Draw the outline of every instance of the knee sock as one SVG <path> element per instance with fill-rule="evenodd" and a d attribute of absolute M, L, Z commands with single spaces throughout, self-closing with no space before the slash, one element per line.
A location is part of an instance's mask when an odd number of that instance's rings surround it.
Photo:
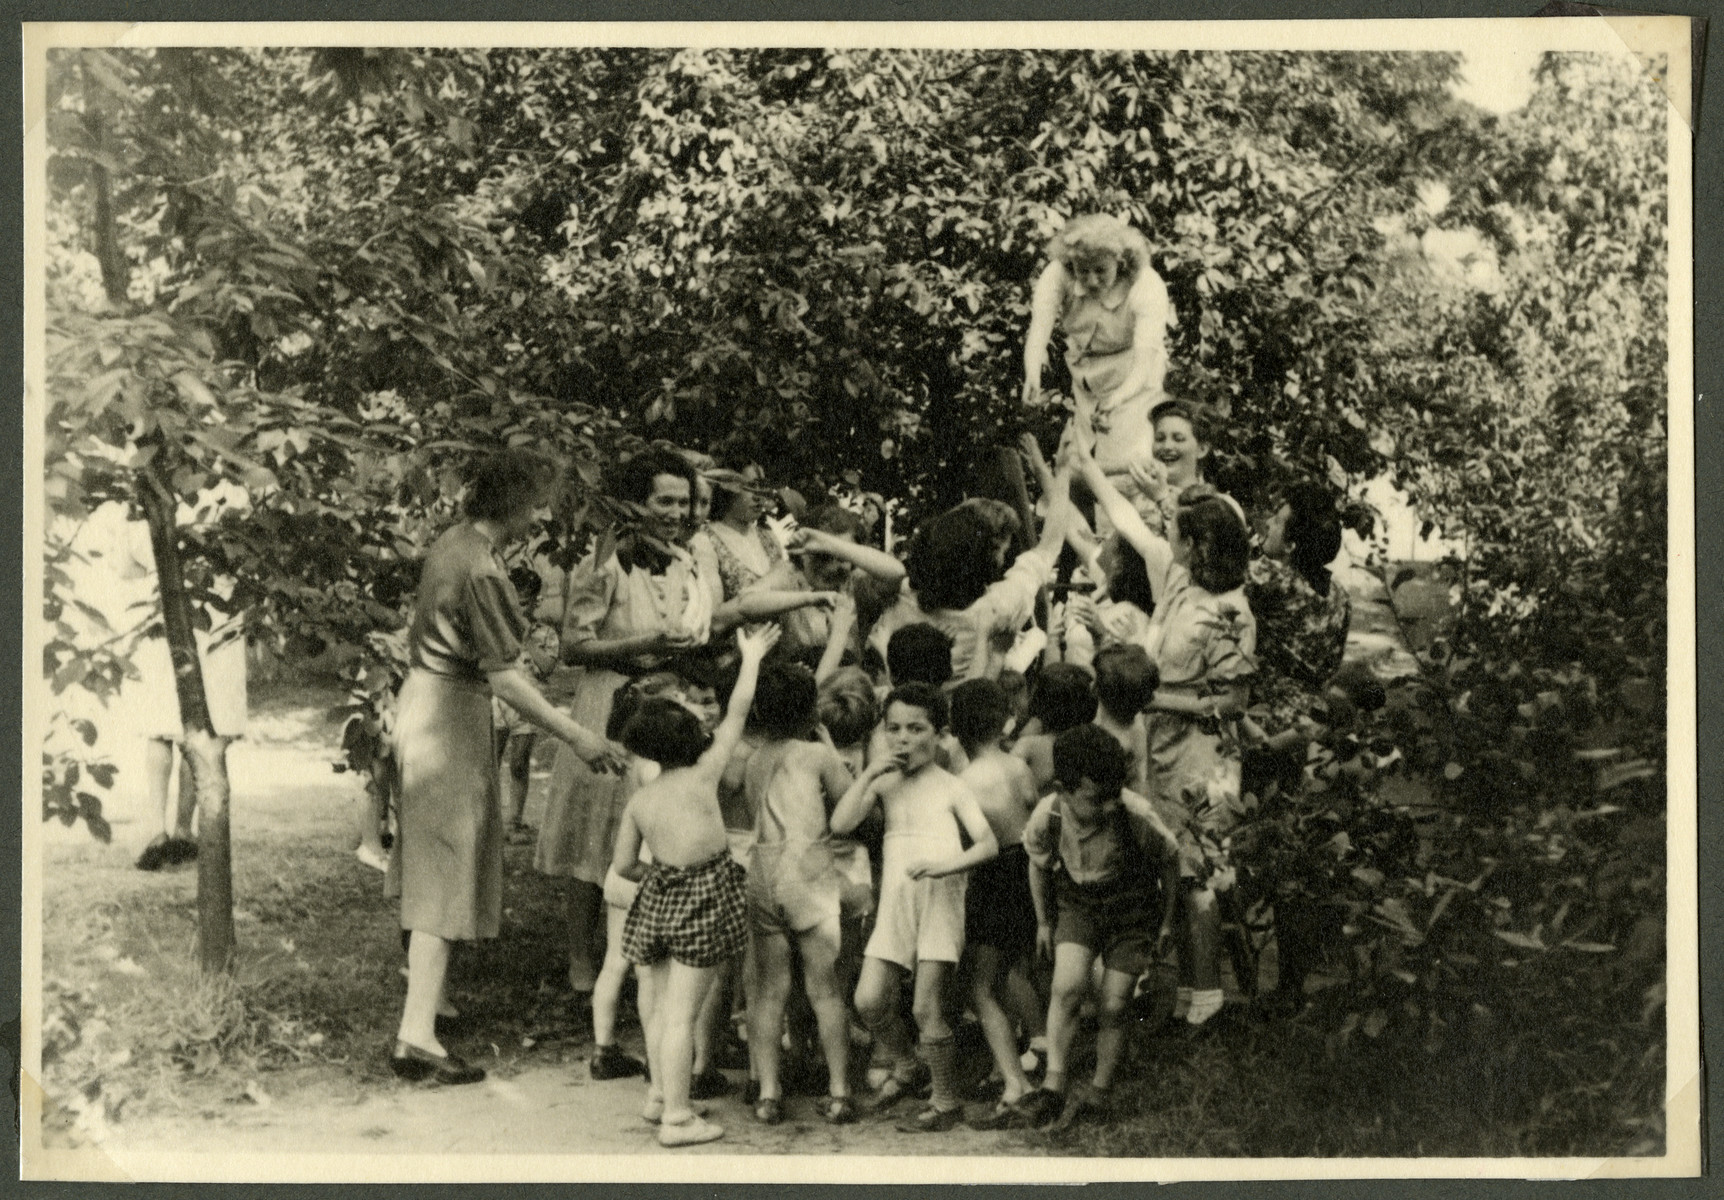
<path fill-rule="evenodd" d="M 928 1064 L 932 1078 L 932 1102 L 935 1107 L 945 1111 L 959 1106 L 960 1102 L 955 1086 L 956 1064 L 956 1052 L 955 1039 L 949 1035 L 943 1038 L 921 1041 L 922 1056 Z"/>

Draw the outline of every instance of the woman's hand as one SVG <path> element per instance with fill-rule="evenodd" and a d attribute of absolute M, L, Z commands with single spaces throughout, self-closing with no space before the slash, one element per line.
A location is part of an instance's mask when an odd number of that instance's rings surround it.
<path fill-rule="evenodd" d="M 821 609 L 826 612 L 833 612 L 837 609 L 842 593 L 831 591 L 808 592 L 808 598 L 803 606 Z"/>
<path fill-rule="evenodd" d="M 1142 492 L 1159 505 L 1167 488 L 1165 466 L 1158 460 L 1151 458 L 1143 461 L 1134 461 L 1129 464 L 1130 477 Z"/>
<path fill-rule="evenodd" d="M 736 638 L 738 649 L 744 661 L 758 664 L 778 641 L 782 635 L 782 628 L 775 623 L 767 623 L 737 630 Z"/>
<path fill-rule="evenodd" d="M 1077 621 L 1090 630 L 1091 634 L 1098 639 L 1106 632 L 1099 609 L 1091 596 L 1081 593 L 1073 593 L 1068 599 L 1068 619 Z"/>
<path fill-rule="evenodd" d="M 1041 379 L 1047 365 L 1045 349 L 1038 353 L 1034 349 L 1025 354 L 1025 374 L 1020 396 L 1021 402 L 1026 405 L 1033 405 L 1042 393 Z"/>
<path fill-rule="evenodd" d="M 577 725 L 571 737 L 565 740 L 593 772 L 600 774 L 623 774 L 629 760 L 627 751 L 588 729 Z"/>

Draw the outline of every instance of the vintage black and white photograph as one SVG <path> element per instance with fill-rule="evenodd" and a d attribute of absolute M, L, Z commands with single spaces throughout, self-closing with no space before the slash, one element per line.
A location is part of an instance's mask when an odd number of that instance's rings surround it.
<path fill-rule="evenodd" d="M 26 27 L 25 1167 L 30 1178 L 290 1180 L 1076 1180 L 1361 1174 L 1656 1175 L 1698 1171 L 1692 555 L 1691 409 L 1690 34 L 1686 19 L 1091 25 Z"/>

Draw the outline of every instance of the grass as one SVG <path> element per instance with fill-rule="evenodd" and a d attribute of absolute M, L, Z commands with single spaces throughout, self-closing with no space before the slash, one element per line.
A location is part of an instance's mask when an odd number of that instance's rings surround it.
<path fill-rule="evenodd" d="M 44 1076 L 50 1099 L 45 1134 L 78 1142 L 96 1126 L 139 1112 L 220 1115 L 224 1110 L 315 1087 L 323 1097 L 357 1097 L 394 1084 L 385 1061 L 404 990 L 395 906 L 382 896 L 379 874 L 358 864 L 349 849 L 351 777 L 304 770 L 235 812 L 235 889 L 240 953 L 232 979 L 200 980 L 195 965 L 195 869 L 149 876 L 131 868 L 128 851 L 62 835 L 47 846 L 44 904 Z M 1482 1048 L 1464 1061 L 1435 1060 L 1360 1042 L 1337 1053 L 1321 1028 L 1295 1021 L 1235 1019 L 1211 1033 L 1141 1037 L 1116 1092 L 1111 1122 L 1021 1138 L 1025 1151 L 1095 1156 L 1492 1156 L 1658 1152 L 1661 1061 L 1597 1065 L 1611 1075 L 1538 1098 L 1517 1087 L 1515 1062 L 1495 1060 Z M 457 1044 L 462 1052 L 504 1079 L 530 1066 L 569 1063 L 585 1055 L 590 1028 L 570 1007 L 564 976 L 560 886 L 531 871 L 531 846 L 508 847 L 502 937 L 457 951 L 450 978 L 456 1003 L 481 1016 L 482 1035 Z M 335 733 L 330 723 L 265 715 L 258 728 L 280 738 L 283 753 L 326 763 Z"/>

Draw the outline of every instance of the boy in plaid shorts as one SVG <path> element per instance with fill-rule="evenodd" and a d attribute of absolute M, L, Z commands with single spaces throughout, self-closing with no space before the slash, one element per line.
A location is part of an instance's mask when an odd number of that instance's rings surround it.
<path fill-rule="evenodd" d="M 676 1147 L 717 1140 L 725 1131 L 698 1115 L 690 1101 L 695 1023 L 721 963 L 740 953 L 748 940 L 744 871 L 731 855 L 717 795 L 718 781 L 742 733 L 756 687 L 761 659 L 779 638 L 778 626 L 737 632 L 742 665 L 723 720 L 709 740 L 695 715 L 675 700 L 644 700 L 623 726 L 620 740 L 632 753 L 659 763 L 663 772 L 631 795 L 620 822 L 611 866 L 619 876 L 641 883 L 623 928 L 624 954 L 630 962 L 647 969 L 638 976 L 650 1078 L 643 1118 L 659 1124 L 659 1144 Z M 654 861 L 639 862 L 643 842 Z"/>

